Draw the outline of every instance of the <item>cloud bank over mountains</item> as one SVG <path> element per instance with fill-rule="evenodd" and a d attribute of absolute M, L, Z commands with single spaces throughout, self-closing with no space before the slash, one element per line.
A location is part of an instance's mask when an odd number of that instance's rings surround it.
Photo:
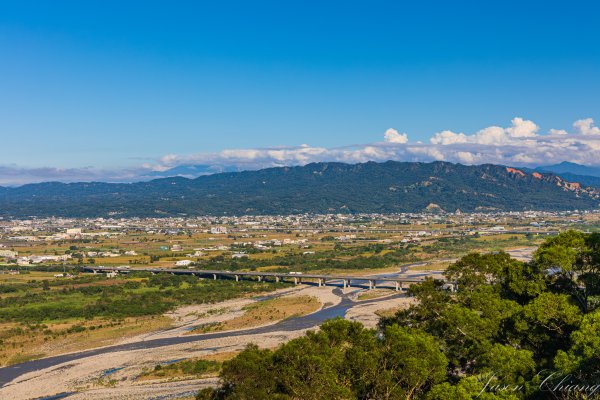
<path fill-rule="evenodd" d="M 0 185 L 9 186 L 21 185 L 30 183 L 49 182 L 89 182 L 93 181 L 102 182 L 130 182 L 142 180 L 145 173 L 146 169 L 138 167 L 134 168 L 110 169 L 100 169 L 92 167 L 76 168 L 62 168 L 50 167 L 30 168 L 13 165 L 0 165 Z"/>
<path fill-rule="evenodd" d="M 303 165 L 313 162 L 332 161 L 351 163 L 394 160 L 399 161 L 446 161 L 467 164 L 480 164 L 487 163 L 517 166 L 533 166 L 553 164 L 565 161 L 588 165 L 600 165 L 600 129 L 591 118 L 574 121 L 571 131 L 551 129 L 543 134 L 536 123 L 516 116 L 508 127 L 490 126 L 469 134 L 447 130 L 434 133 L 427 142 L 410 142 L 409 135 L 390 128 L 383 134 L 383 141 L 365 144 L 357 144 L 333 148 L 315 147 L 306 144 L 290 147 L 246 149 L 229 149 L 218 152 L 181 155 L 177 154 L 168 154 L 153 162 L 147 163 L 136 168 L 105 170 L 90 168 L 59 169 L 55 168 L 28 168 L 13 166 L 0 166 L 0 184 L 11 185 L 44 181 L 134 181 L 172 175 L 194 176 L 198 174 L 187 171 L 201 171 L 205 173 L 236 170 L 251 170 L 269 167 Z M 185 166 L 197 166 L 192 169 Z"/>
<path fill-rule="evenodd" d="M 391 128 L 386 131 L 381 142 L 332 148 L 314 147 L 307 145 L 282 148 L 226 150 L 215 153 L 205 153 L 186 155 L 169 154 L 161 158 L 158 163 L 145 165 L 150 169 L 164 171 L 179 165 L 203 164 L 221 168 L 236 166 L 242 169 L 254 169 L 274 166 L 299 165 L 322 161 L 335 161 L 351 163 L 370 161 L 396 160 L 401 161 L 447 161 L 468 164 L 491 163 L 524 166 L 531 166 L 569 161 L 593 166 L 600 162 L 600 128 L 596 126 L 591 118 L 575 121 L 571 132 L 553 129 L 541 135 L 539 126 L 531 121 L 516 116 L 508 127 L 490 126 L 471 134 L 446 130 L 433 134 L 428 143 L 410 142 L 408 135 Z"/>

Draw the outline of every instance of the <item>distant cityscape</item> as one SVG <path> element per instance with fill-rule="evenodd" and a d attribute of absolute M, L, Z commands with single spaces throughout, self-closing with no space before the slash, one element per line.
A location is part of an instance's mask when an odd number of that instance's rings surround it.
<path fill-rule="evenodd" d="M 247 257 L 244 248 L 267 252 L 283 246 L 295 246 L 306 249 L 302 254 L 315 254 L 308 249 L 324 234 L 331 234 L 336 242 L 380 242 L 387 245 L 434 241 L 438 238 L 502 234 L 528 234 L 537 235 L 552 234 L 571 227 L 587 230 L 595 228 L 600 222 L 600 210 L 591 211 L 471 213 L 450 213 L 441 215 L 429 213 L 369 214 L 348 215 L 344 214 L 222 217 L 209 216 L 192 218 L 98 218 L 80 219 L 58 218 L 13 219 L 0 219 L 0 256 L 8 265 L 15 263 L 20 266 L 66 262 L 83 262 L 91 259 L 95 262 L 125 256 L 139 256 L 139 245 L 108 250 L 91 250 L 100 239 L 108 240 L 130 235 L 142 235 L 146 238 L 159 237 L 172 244 L 159 246 L 156 250 L 171 252 L 176 258 L 188 257 L 175 261 L 174 266 L 190 266 L 194 259 L 205 257 L 211 254 L 227 254 L 234 258 Z M 178 236 L 191 236 L 197 234 L 218 235 L 207 240 L 220 241 L 219 234 L 235 239 L 230 245 L 218 244 L 210 246 L 192 248 L 178 244 Z M 63 254 L 28 254 L 33 250 L 17 251 L 11 248 L 24 248 L 68 242 L 81 243 L 78 247 L 79 252 L 67 251 Z M 372 238 L 369 234 L 386 235 L 384 239 Z M 297 234 L 297 238 L 289 238 L 289 234 Z"/>

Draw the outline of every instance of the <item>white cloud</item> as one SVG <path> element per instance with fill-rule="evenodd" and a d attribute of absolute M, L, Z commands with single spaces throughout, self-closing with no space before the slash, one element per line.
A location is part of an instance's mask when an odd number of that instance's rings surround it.
<path fill-rule="evenodd" d="M 392 128 L 390 128 L 385 132 L 384 137 L 385 141 L 391 143 L 398 143 L 403 144 L 408 142 L 408 137 L 406 133 L 401 134 L 396 130 Z"/>
<path fill-rule="evenodd" d="M 489 145 L 498 145 L 505 144 L 509 141 L 509 137 L 507 133 L 506 129 L 496 126 L 493 126 L 482 129 L 474 135 L 468 138 L 468 142 L 473 143 Z"/>
<path fill-rule="evenodd" d="M 94 181 L 113 182 L 129 182 L 141 179 L 144 168 L 127 168 L 111 170 L 98 169 L 90 167 L 74 168 L 63 168 L 45 167 L 29 168 L 12 165 L 0 165 L 0 185 L 7 186 L 22 185 L 22 184 L 53 181 L 68 182 Z"/>
<path fill-rule="evenodd" d="M 470 152 L 464 151 L 460 151 L 456 153 L 456 155 L 458 159 L 461 163 L 470 164 L 475 164 L 478 160 L 479 156 L 475 154 Z"/>
<path fill-rule="evenodd" d="M 540 127 L 532 121 L 520 117 L 512 118 L 509 127 L 493 126 L 485 127 L 471 134 L 459 133 L 447 130 L 441 131 L 432 135 L 428 143 L 408 142 L 408 135 L 391 128 L 384 133 L 382 142 L 334 148 L 311 147 L 307 145 L 286 148 L 226 150 L 218 153 L 205 153 L 176 158 L 168 157 L 170 166 L 198 163 L 223 167 L 234 165 L 241 169 L 255 169 L 272 166 L 295 165 L 303 165 L 311 162 L 334 161 L 350 163 L 393 160 L 404 161 L 431 161 L 438 160 L 468 164 L 491 163 L 520 166 L 527 165 L 531 166 L 569 161 L 596 166 L 600 163 L 600 130 L 590 118 L 576 121 L 573 125 L 574 129 L 571 133 L 562 130 L 550 129 L 547 134 L 540 134 Z"/>
<path fill-rule="evenodd" d="M 573 126 L 578 133 L 585 135 L 600 135 L 600 128 L 595 126 L 592 118 L 588 118 L 586 119 L 582 119 L 574 122 Z"/>
<path fill-rule="evenodd" d="M 179 157 L 175 154 L 169 154 L 162 156 L 160 159 L 161 162 L 167 164 L 171 163 L 177 160 L 178 158 Z"/>
<path fill-rule="evenodd" d="M 537 132 L 540 128 L 533 122 L 516 116 L 511 122 L 511 126 L 507 128 L 503 128 L 498 126 L 492 126 L 484 128 L 472 135 L 468 136 L 463 133 L 456 133 L 446 130 L 434 134 L 430 140 L 431 144 L 444 145 L 448 145 L 458 143 L 472 143 L 486 145 L 501 145 L 510 143 L 512 141 L 524 138 L 533 138 L 537 136 Z"/>
<path fill-rule="evenodd" d="M 575 121 L 572 132 L 563 130 L 551 129 L 545 134 L 540 132 L 539 126 L 532 121 L 518 117 L 513 119 L 508 127 L 494 126 L 485 127 L 471 134 L 457 133 L 447 130 L 434 133 L 427 143 L 408 141 L 408 135 L 391 128 L 384 133 L 382 141 L 371 143 L 332 148 L 314 147 L 305 144 L 298 146 L 257 149 L 227 149 L 219 152 L 182 155 L 176 154 L 167 154 L 154 162 L 146 163 L 136 168 L 105 170 L 90 168 L 61 169 L 53 168 L 25 168 L 14 166 L 0 166 L 0 185 L 56 180 L 67 181 L 88 181 L 92 180 L 115 181 L 134 181 L 169 174 L 169 169 L 180 166 L 203 166 L 192 170 L 207 173 L 234 170 L 251 170 L 269 167 L 303 165 L 314 162 L 333 161 L 351 163 L 394 160 L 401 161 L 432 161 L 439 160 L 469 164 L 491 163 L 518 166 L 546 165 L 566 161 L 590 165 L 600 165 L 600 130 L 591 118 Z"/>
<path fill-rule="evenodd" d="M 465 143 L 469 140 L 466 135 L 462 133 L 455 133 L 449 130 L 445 130 L 437 133 L 430 139 L 431 144 L 436 144 L 447 145 L 457 143 Z"/>
<path fill-rule="evenodd" d="M 529 164 L 535 162 L 535 159 L 533 158 L 529 155 L 521 153 L 517 154 L 512 157 L 513 162 L 519 163 L 522 164 L 522 163 Z"/>
<path fill-rule="evenodd" d="M 433 160 L 438 161 L 442 161 L 447 160 L 445 156 L 439 148 L 431 146 L 414 146 L 407 149 L 411 154 L 425 156 L 425 158 L 418 160 L 431 161 Z"/>
<path fill-rule="evenodd" d="M 557 129 L 550 129 L 549 132 L 550 135 L 566 135 L 569 133 L 565 130 Z"/>
<path fill-rule="evenodd" d="M 511 137 L 515 138 L 520 137 L 534 137 L 540 128 L 534 122 L 529 120 L 525 120 L 519 117 L 515 117 L 511 122 L 513 125 L 505 130 L 507 134 Z"/>

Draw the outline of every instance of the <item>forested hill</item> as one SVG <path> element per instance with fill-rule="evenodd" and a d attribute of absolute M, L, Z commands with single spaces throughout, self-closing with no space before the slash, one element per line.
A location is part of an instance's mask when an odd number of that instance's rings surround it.
<path fill-rule="evenodd" d="M 118 215 L 122 216 L 215 215 L 312 213 L 329 213 L 447 211 L 540 210 L 589 209 L 599 207 L 599 194 L 597 190 L 567 181 L 553 174 L 531 172 L 495 165 L 468 166 L 443 162 L 419 163 L 390 161 L 383 163 L 368 162 L 363 164 L 317 163 L 299 167 L 272 168 L 254 171 L 214 174 L 191 179 L 177 177 L 127 184 L 97 183 L 51 183 L 31 184 L 13 188 L 0 188 L 0 216 L 69 216 L 76 217 Z"/>

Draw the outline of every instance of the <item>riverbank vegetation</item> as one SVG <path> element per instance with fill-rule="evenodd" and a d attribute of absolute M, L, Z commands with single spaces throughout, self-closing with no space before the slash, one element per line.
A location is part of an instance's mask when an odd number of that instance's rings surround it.
<path fill-rule="evenodd" d="M 447 279 L 458 284 L 457 292 L 448 292 L 440 281 L 429 279 L 409 290 L 418 302 L 409 308 L 381 319 L 377 330 L 367 329 L 360 324 L 337 319 L 326 322 L 319 331 L 291 341 L 274 350 L 261 349 L 253 344 L 233 359 L 224 362 L 220 374 L 223 383 L 220 388 L 200 391 L 197 399 L 421 399 L 434 400 L 457 399 L 586 399 L 597 398 L 600 376 L 600 235 L 569 231 L 545 241 L 536 252 L 532 261 L 525 263 L 512 259 L 507 253 L 469 254 L 450 266 L 445 273 Z"/>
<path fill-rule="evenodd" d="M 109 344 L 116 339 L 168 327 L 171 321 L 161 315 L 181 305 L 213 303 L 247 295 L 273 291 L 287 284 L 244 281 L 208 280 L 187 276 L 139 274 L 131 274 L 107 279 L 104 275 L 87 275 L 57 279 L 53 278 L 24 280 L 25 275 L 19 275 L 19 280 L 0 283 L 0 364 L 17 363 L 29 357 L 37 358 L 66 351 L 74 351 Z"/>
<path fill-rule="evenodd" d="M 186 360 L 181 360 L 168 363 L 158 364 L 150 371 L 145 371 L 136 379 L 139 381 L 155 380 L 164 379 L 173 380 L 195 378 L 216 375 L 220 369 L 221 363 L 213 360 L 199 359 L 188 359 Z"/>
<path fill-rule="evenodd" d="M 85 265 L 118 266 L 129 265 L 135 267 L 174 268 L 176 261 L 189 260 L 191 268 L 230 270 L 260 270 L 266 267 L 273 271 L 327 272 L 393 268 L 403 264 L 462 256 L 471 251 L 496 251 L 518 247 L 529 247 L 537 244 L 543 239 L 538 235 L 517 233 L 471 234 L 443 232 L 441 226 L 435 236 L 408 236 L 409 242 L 400 241 L 407 238 L 405 234 L 383 233 L 365 234 L 361 237 L 339 240 L 327 232 L 316 234 L 269 233 L 264 235 L 254 234 L 252 238 L 245 239 L 232 235 L 212 237 L 204 233 L 182 232 L 178 234 L 146 236 L 134 233 L 115 238 L 96 238 L 92 244 L 89 239 L 55 243 L 16 243 L 10 248 L 23 256 L 36 254 L 51 255 L 67 255 L 73 257 L 61 263 L 48 263 L 17 266 L 15 260 L 0 266 L 0 270 L 19 269 L 22 274 L 31 271 L 63 272 L 76 273 Z M 259 239 L 268 240 L 307 240 L 304 244 L 287 244 L 257 248 L 252 243 Z M 170 250 L 174 245 L 179 246 L 182 250 Z M 124 254 L 133 251 L 134 255 Z M 211 249 L 201 251 L 196 249 Z"/>
<path fill-rule="evenodd" d="M 253 303 L 243 308 L 244 313 L 237 317 L 221 322 L 211 323 L 200 326 L 189 332 L 190 334 L 194 334 L 217 331 L 222 331 L 242 329 L 274 323 L 289 318 L 301 316 L 320 310 L 321 304 L 318 299 L 312 296 L 302 295 L 304 296 L 291 296 L 275 298 Z"/>
<path fill-rule="evenodd" d="M 399 266 L 405 264 L 464 255 L 471 251 L 497 251 L 510 248 L 534 245 L 540 241 L 540 237 L 523 235 L 499 235 L 490 241 L 489 237 L 476 235 L 459 237 L 444 237 L 433 239 L 427 239 L 417 243 L 391 244 L 372 243 L 368 244 L 352 243 L 336 243 L 333 248 L 306 254 L 292 252 L 271 254 L 267 257 L 247 257 L 232 259 L 221 255 L 196 261 L 193 265 L 199 269 L 221 269 L 233 271 L 240 270 L 259 270 L 266 267 L 272 272 L 289 272 L 290 270 L 304 272 L 328 272 L 373 269 L 382 269 Z"/>

